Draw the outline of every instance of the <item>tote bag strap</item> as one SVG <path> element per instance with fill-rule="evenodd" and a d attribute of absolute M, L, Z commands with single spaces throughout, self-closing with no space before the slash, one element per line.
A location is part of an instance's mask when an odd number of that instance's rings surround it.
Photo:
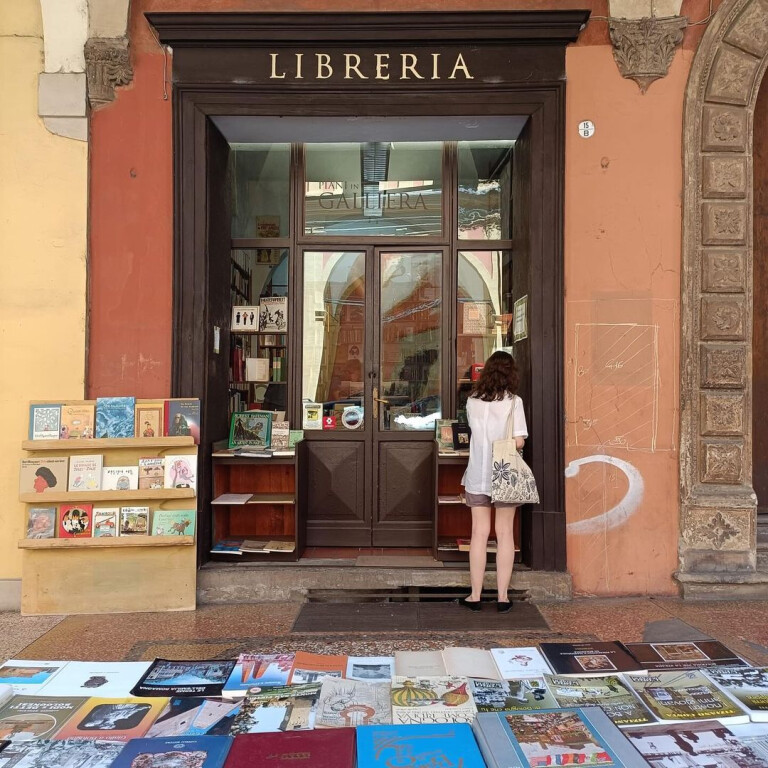
<path fill-rule="evenodd" d="M 511 410 L 507 420 L 506 440 L 510 441 L 514 440 L 515 424 L 515 413 L 517 398 L 516 394 L 513 397 Z"/>

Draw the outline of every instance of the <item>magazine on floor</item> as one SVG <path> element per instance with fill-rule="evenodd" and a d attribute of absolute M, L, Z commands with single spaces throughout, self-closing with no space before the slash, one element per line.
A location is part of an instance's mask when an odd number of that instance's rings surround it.
<path fill-rule="evenodd" d="M 315 728 L 334 728 L 355 727 L 361 725 L 369 725 L 388 724 L 392 722 L 390 694 L 390 682 L 372 682 L 330 677 L 325 677 L 322 682 L 315 720 Z"/>
<path fill-rule="evenodd" d="M 321 688 L 320 682 L 264 689 L 260 692 L 247 695 L 242 701 L 238 713 L 235 717 L 231 730 L 232 735 L 251 733 L 305 730 L 314 729 L 316 710 Z"/>
<path fill-rule="evenodd" d="M 284 686 L 288 684 L 288 679 L 293 666 L 295 654 L 240 654 L 234 667 L 222 691 L 223 697 L 243 697 L 249 689 L 256 687 L 260 688 L 267 687 Z"/>
<path fill-rule="evenodd" d="M 468 678 L 457 676 L 432 676 L 416 677 L 394 676 L 391 689 L 392 722 L 397 725 L 433 723 L 472 723 L 477 710 L 469 690 Z"/>
<path fill-rule="evenodd" d="M 623 644 L 617 641 L 606 642 L 558 643 L 540 643 L 540 649 L 555 675 L 597 676 L 614 675 L 623 672 L 643 673 L 641 666 L 627 650 Z"/>
<path fill-rule="evenodd" d="M 544 677 L 532 678 L 500 680 L 484 680 L 469 678 L 469 686 L 478 712 L 511 711 L 519 711 L 536 710 L 546 708 L 557 708 L 558 704 L 548 687 Z"/>
<path fill-rule="evenodd" d="M 355 657 L 350 656 L 347 661 L 347 665 L 345 677 L 351 679 L 372 682 L 386 682 L 390 681 L 394 675 L 394 657 L 388 656 Z"/>
<path fill-rule="evenodd" d="M 115 760 L 126 745 L 121 742 L 116 742 L 76 739 L 56 740 L 34 740 L 36 741 L 15 742 L 0 753 L 0 768 L 83 768 L 112 768 Z"/>
<path fill-rule="evenodd" d="M 553 672 L 546 660 L 536 647 L 531 647 L 512 648 L 493 648 L 490 652 L 498 669 L 500 677 L 507 680 L 524 678 L 528 677 L 539 678 L 543 675 Z"/>
<path fill-rule="evenodd" d="M 715 667 L 704 670 L 704 674 L 714 682 L 733 700 L 748 713 L 751 721 L 756 722 L 768 722 L 768 667 Z"/>
<path fill-rule="evenodd" d="M 630 643 L 625 646 L 642 668 L 652 671 L 698 669 L 703 669 L 720 666 L 749 666 L 744 660 L 720 642 L 713 640 L 701 641 L 646 643 Z"/>
<path fill-rule="evenodd" d="M 86 697 L 15 696 L 0 709 L 0 740 L 21 741 L 32 739 L 53 739 L 67 722 L 88 701 Z"/>
<path fill-rule="evenodd" d="M 323 677 L 327 675 L 338 677 L 344 677 L 346 671 L 348 658 L 346 655 L 338 655 L 318 654 L 299 651 L 295 655 L 293 666 L 289 678 L 289 684 L 305 684 L 321 682 Z"/>
<path fill-rule="evenodd" d="M 223 768 L 232 742 L 232 738 L 217 736 L 199 736 L 183 738 L 141 738 L 130 740 L 110 768 L 177 768 Z"/>
<path fill-rule="evenodd" d="M 156 659 L 130 692 L 137 697 L 148 696 L 175 697 L 179 696 L 216 697 L 221 696 L 223 687 L 229 678 L 236 664 L 234 660 L 183 661 L 162 659 Z"/>
<path fill-rule="evenodd" d="M 56 696 L 79 696 L 107 698 L 121 698 L 130 696 L 131 689 L 148 669 L 150 662 L 85 662 L 71 661 L 35 695 Z"/>
<path fill-rule="evenodd" d="M 31 694 L 39 690 L 66 666 L 68 662 L 62 661 L 19 660 L 14 659 L 5 662 L 0 668 L 0 684 L 7 684 L 12 685 L 14 694 L 19 695 Z"/>
<path fill-rule="evenodd" d="M 146 733 L 146 738 L 161 737 L 171 738 L 185 736 L 210 735 L 221 725 L 224 720 L 231 717 L 239 707 L 239 701 L 219 698 L 177 697 L 170 699 L 157 719 Z M 222 735 L 227 735 L 229 731 L 228 727 Z"/>
<path fill-rule="evenodd" d="M 94 739 L 116 741 L 127 741 L 133 738 L 143 737 L 168 702 L 165 698 L 134 698 L 108 699 L 90 698 L 68 719 L 66 723 L 57 733 L 55 738 Z"/>

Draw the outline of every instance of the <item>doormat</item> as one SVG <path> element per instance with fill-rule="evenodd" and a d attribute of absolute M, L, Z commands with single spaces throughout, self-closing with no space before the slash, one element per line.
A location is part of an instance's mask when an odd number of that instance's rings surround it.
<path fill-rule="evenodd" d="M 454 602 L 395 603 L 383 602 L 361 603 L 328 603 L 307 603 L 303 605 L 291 629 L 291 633 L 319 633 L 436 632 L 451 631 L 472 632 L 484 632 L 496 630 L 515 631 L 523 630 L 546 631 L 550 629 L 544 618 L 535 605 L 528 602 L 515 602 L 513 610 L 504 614 L 498 613 L 495 602 L 484 603 L 481 611 L 471 612 Z"/>
<path fill-rule="evenodd" d="M 416 569 L 417 568 L 443 568 L 443 563 L 430 556 L 397 556 L 361 555 L 356 558 L 355 565 L 359 567 L 402 568 Z"/>

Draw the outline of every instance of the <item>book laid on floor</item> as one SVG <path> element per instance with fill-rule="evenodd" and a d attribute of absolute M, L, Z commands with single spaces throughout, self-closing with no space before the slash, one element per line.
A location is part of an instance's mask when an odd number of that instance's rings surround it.
<path fill-rule="evenodd" d="M 88 701 L 87 697 L 13 696 L 0 710 L 0 738 L 12 741 L 23 741 L 29 739 L 52 739 L 75 714 Z"/>
<path fill-rule="evenodd" d="M 392 681 L 391 693 L 392 711 L 392 722 L 397 725 L 433 723 L 472 723 L 477 710 L 468 688 L 467 677 L 453 676 L 405 677 L 396 675 Z"/>
<path fill-rule="evenodd" d="M 156 659 L 132 689 L 131 694 L 135 696 L 159 696 L 163 697 L 198 696 L 221 696 L 223 687 L 235 667 L 235 660 L 221 660 L 199 661 Z"/>
<path fill-rule="evenodd" d="M 302 684 L 319 682 L 323 676 L 328 675 L 339 677 L 344 677 L 348 659 L 346 655 L 315 654 L 302 651 L 298 651 L 295 655 L 292 669 L 288 679 L 289 684 Z"/>
<path fill-rule="evenodd" d="M 522 711 L 555 708 L 559 706 L 548 687 L 543 677 L 539 678 L 523 678 L 515 680 L 484 680 L 469 678 L 470 690 L 478 712 L 513 711 Z"/>
<path fill-rule="evenodd" d="M 749 715 L 736 704 L 700 671 L 670 671 L 654 672 L 647 675 L 625 675 L 624 678 L 638 695 L 654 716 L 661 722 L 672 723 L 712 719 L 717 719 L 724 723 L 744 723 L 749 721 Z"/>
<path fill-rule="evenodd" d="M 166 766 L 184 768 L 223 768 L 232 742 L 232 738 L 219 736 L 198 736 L 196 737 L 168 738 L 136 738 L 128 743 L 110 768 L 138 768 L 143 765 L 149 768 Z"/>
<path fill-rule="evenodd" d="M 149 667 L 149 662 L 88 662 L 70 661 L 39 693 L 49 696 L 78 696 L 108 698 L 122 698 L 130 696 L 130 690 Z"/>
<path fill-rule="evenodd" d="M 266 688 L 248 695 L 243 699 L 239 710 L 234 719 L 231 730 L 232 735 L 248 733 L 311 730 L 314 726 L 316 710 L 322 683 L 314 683 L 291 685 L 282 687 Z"/>
<path fill-rule="evenodd" d="M 368 768 L 388 768 L 392 766 L 436 766 L 470 768 L 486 768 L 469 724 L 457 723 L 453 724 L 427 724 L 406 726 L 400 725 L 362 726 L 356 729 L 358 766 Z"/>
<path fill-rule="evenodd" d="M 226 768 L 286 768 L 286 766 L 298 765 L 304 768 L 355 768 L 355 728 L 341 729 L 309 731 L 245 734 L 235 736 L 226 764 Z M 361 762 L 359 766 L 369 765 Z"/>
<path fill-rule="evenodd" d="M 528 677 L 540 677 L 544 674 L 550 674 L 552 670 L 538 649 L 534 647 L 515 647 L 510 648 L 495 648 L 490 651 L 502 679 L 518 679 Z"/>
<path fill-rule="evenodd" d="M 242 697 L 253 687 L 274 687 L 287 685 L 289 676 L 294 662 L 294 653 L 286 654 L 240 654 L 234 667 L 222 691 L 223 697 Z"/>
<path fill-rule="evenodd" d="M 439 676 L 446 675 L 493 679 L 502 679 L 502 675 L 496 665 L 492 653 L 484 649 L 464 647 L 447 647 L 442 650 L 426 651 L 401 651 L 395 653 L 395 674 L 403 676 Z"/>
<path fill-rule="evenodd" d="M 13 692 L 18 695 L 33 694 L 49 681 L 61 670 L 67 665 L 67 661 L 49 661 L 12 659 L 5 662 L 0 668 L 0 683 L 13 686 Z"/>
<path fill-rule="evenodd" d="M 759 723 L 751 722 L 746 724 L 729 725 L 727 728 L 736 738 L 742 744 L 747 746 L 768 766 L 768 724 L 764 723 Z"/>
<path fill-rule="evenodd" d="M 95 434 L 97 438 L 133 438 L 135 434 L 135 397 L 99 397 L 96 403 L 96 429 Z"/>
<path fill-rule="evenodd" d="M 633 726 L 655 723 L 656 719 L 646 708 L 632 689 L 623 682 L 619 676 L 593 677 L 561 677 L 546 675 L 546 680 L 558 706 L 567 707 L 600 706 L 617 726 Z"/>
<path fill-rule="evenodd" d="M 720 666 L 749 666 L 744 660 L 720 642 L 713 640 L 708 641 L 653 643 L 634 643 L 626 644 L 626 648 L 644 669 L 651 671 L 692 669 L 701 669 Z"/>
<path fill-rule="evenodd" d="M 514 713 L 479 713 L 473 725 L 474 733 L 488 768 L 539 768 L 543 766 L 581 765 L 603 765 L 615 768 L 647 768 L 647 762 L 598 706 Z"/>
<path fill-rule="evenodd" d="M 394 657 L 389 656 L 367 657 L 355 657 L 348 657 L 345 677 L 351 679 L 372 682 L 390 682 L 394 674 Z"/>
<path fill-rule="evenodd" d="M 321 685 L 315 720 L 315 728 L 340 728 L 370 725 L 388 724 L 392 722 L 389 682 L 371 682 L 330 677 L 325 677 Z"/>
<path fill-rule="evenodd" d="M 768 667 L 717 667 L 704 670 L 704 674 L 713 681 L 733 700 L 748 713 L 751 721 L 756 722 L 768 722 Z"/>
<path fill-rule="evenodd" d="M 55 739 L 92 739 L 112 741 L 129 741 L 130 739 L 143 737 L 168 702 L 165 698 L 125 698 L 90 698 L 69 718 L 64 726 L 55 735 Z"/>
<path fill-rule="evenodd" d="M 541 643 L 539 648 L 555 675 L 574 675 L 591 676 L 614 675 L 621 672 L 643 673 L 641 666 L 626 649 L 624 645 L 616 640 L 606 642 L 558 643 Z"/>
<path fill-rule="evenodd" d="M 239 701 L 216 698 L 188 697 L 176 697 L 170 699 L 158 718 L 146 733 L 146 738 L 208 735 L 239 707 Z M 226 729 L 227 735 L 230 729 Z"/>
<path fill-rule="evenodd" d="M 124 747 L 124 743 L 78 739 L 72 739 L 51 741 L 42 739 L 33 741 L 15 742 L 0 753 L 0 768 L 9 768 L 68 768 L 72 766 L 79 768 L 110 768 Z"/>

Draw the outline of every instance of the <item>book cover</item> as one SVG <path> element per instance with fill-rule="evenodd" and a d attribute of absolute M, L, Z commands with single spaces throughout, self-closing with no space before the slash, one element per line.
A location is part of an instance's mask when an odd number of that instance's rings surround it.
<path fill-rule="evenodd" d="M 290 436 L 289 421 L 273 421 L 271 433 L 271 446 L 274 451 L 283 451 L 288 450 L 289 444 L 289 434 Z"/>
<path fill-rule="evenodd" d="M 559 707 L 600 706 L 613 722 L 618 726 L 631 726 L 655 723 L 656 719 L 650 713 L 631 689 L 625 685 L 618 676 L 592 677 L 561 677 L 546 675 L 545 679 Z"/>
<path fill-rule="evenodd" d="M 263 357 L 247 357 L 245 360 L 245 380 L 251 382 L 266 382 L 270 380 L 270 362 L 269 358 Z"/>
<path fill-rule="evenodd" d="M 768 722 L 768 667 L 715 667 L 704 670 L 704 674 L 714 682 L 742 708 L 748 713 L 751 721 L 756 722 Z"/>
<path fill-rule="evenodd" d="M 302 651 L 298 651 L 295 655 L 292 669 L 289 678 L 289 684 L 301 684 L 318 682 L 325 674 L 337 677 L 344 677 L 348 657 L 344 655 L 336 655 L 316 654 Z"/>
<path fill-rule="evenodd" d="M 243 539 L 223 539 L 216 542 L 215 543 L 210 551 L 215 554 L 240 555 L 242 554 L 240 548 L 243 543 Z"/>
<path fill-rule="evenodd" d="M 175 697 L 170 699 L 158 718 L 147 732 L 146 738 L 208 735 L 239 707 L 239 702 L 217 698 L 191 697 Z"/>
<path fill-rule="evenodd" d="M 438 451 L 441 452 L 453 451 L 453 435 L 452 424 L 458 422 L 450 419 L 439 419 L 435 421 L 435 438 L 438 444 Z"/>
<path fill-rule="evenodd" d="M 135 397 L 99 397 L 96 404 L 96 429 L 95 433 L 97 438 L 133 438 L 135 434 Z"/>
<path fill-rule="evenodd" d="M 163 457 L 144 457 L 138 459 L 138 489 L 160 489 L 164 488 L 165 467 L 165 461 Z"/>
<path fill-rule="evenodd" d="M 119 535 L 119 527 L 120 507 L 94 507 L 93 512 L 93 537 L 113 537 Z"/>
<path fill-rule="evenodd" d="M 350 729 L 244 734 L 235 736 L 226 764 L 226 768 L 283 768 L 297 763 L 308 768 L 355 768 L 355 729 Z M 360 768 L 369 764 L 360 762 Z"/>
<path fill-rule="evenodd" d="M 135 683 L 148 668 L 150 662 L 88 662 L 70 661 L 45 687 L 42 692 L 47 696 L 72 696 L 108 698 L 125 698 L 130 696 L 130 690 Z"/>
<path fill-rule="evenodd" d="M 702 669 L 719 666 L 749 666 L 746 662 L 720 642 L 713 640 L 699 641 L 653 643 L 634 643 L 626 644 L 626 648 L 638 662 L 642 668 L 652 671 L 690 669 Z"/>
<path fill-rule="evenodd" d="M 587 707 L 526 712 L 479 713 L 472 727 L 483 756 L 489 768 L 539 768 L 545 766 L 601 765 L 613 768 L 647 768 L 647 763 L 599 707 Z"/>
<path fill-rule="evenodd" d="M 303 440 L 303 430 L 289 430 L 289 437 L 288 448 L 291 449 L 295 448 L 296 444 L 302 440 Z"/>
<path fill-rule="evenodd" d="M 94 437 L 95 429 L 95 407 L 92 403 L 85 405 L 62 405 L 61 410 L 60 439 L 88 439 Z"/>
<path fill-rule="evenodd" d="M 469 450 L 471 435 L 471 430 L 468 424 L 456 422 L 451 424 L 452 436 L 452 446 L 454 451 L 462 451 Z"/>
<path fill-rule="evenodd" d="M 235 717 L 231 730 L 232 735 L 251 733 L 306 730 L 312 730 L 314 726 L 317 704 L 320 694 L 321 682 L 265 688 L 248 694 L 242 701 L 239 712 Z"/>
<path fill-rule="evenodd" d="M 27 510 L 27 516 L 26 539 L 35 539 L 54 538 L 56 530 L 56 520 L 57 508 L 55 507 L 29 507 Z"/>
<path fill-rule="evenodd" d="M 272 412 L 255 409 L 254 411 L 243 411 L 232 413 L 228 446 L 230 449 L 245 446 L 260 448 L 269 448 L 271 442 Z"/>
<path fill-rule="evenodd" d="M 646 675 L 626 675 L 625 679 L 656 718 L 663 722 L 685 722 L 718 718 L 723 723 L 743 723 L 749 721 L 749 715 L 731 700 L 700 671 L 667 671 L 653 672 Z"/>
<path fill-rule="evenodd" d="M 412 677 L 441 676 L 446 674 L 444 659 L 440 651 L 395 651 L 394 662 L 395 675 Z"/>
<path fill-rule="evenodd" d="M 58 440 L 60 437 L 61 419 L 61 404 L 35 404 L 30 405 L 29 440 Z"/>
<path fill-rule="evenodd" d="M 137 535 L 149 535 L 149 513 L 150 511 L 148 506 L 126 506 L 120 508 L 120 536 Z"/>
<path fill-rule="evenodd" d="M 170 436 L 192 436 L 196 445 L 200 443 L 200 399 L 170 399 L 165 401 L 164 421 L 165 425 L 165 435 Z"/>
<path fill-rule="evenodd" d="M 322 421 L 322 409 L 323 407 L 321 403 L 304 402 L 302 405 L 302 431 L 307 430 L 322 430 L 323 426 Z"/>
<path fill-rule="evenodd" d="M 134 429 L 135 437 L 148 438 L 156 438 L 163 437 L 165 432 L 164 413 L 164 401 L 135 403 L 135 424 Z"/>
<path fill-rule="evenodd" d="M 77 491 L 93 491 L 101 489 L 101 485 L 103 462 L 103 456 L 99 454 L 94 455 L 74 455 L 70 457 L 69 468 L 68 490 L 72 492 Z"/>
<path fill-rule="evenodd" d="M 196 661 L 156 659 L 131 691 L 134 696 L 162 696 L 166 697 L 195 696 L 221 696 L 222 690 L 235 665 L 235 660 Z"/>
<path fill-rule="evenodd" d="M 58 530 L 58 538 L 72 538 L 91 537 L 92 531 L 92 524 L 93 504 L 73 504 L 71 505 L 61 505 L 58 510 L 59 519 Z"/>
<path fill-rule="evenodd" d="M 50 457 L 42 459 L 20 459 L 19 494 L 34 493 L 44 495 L 46 491 L 59 492 L 66 491 L 68 479 L 68 465 L 69 461 L 67 457 Z"/>
<path fill-rule="evenodd" d="M 90 739 L 114 741 L 126 741 L 143 736 L 168 702 L 165 698 L 122 698 L 89 698 L 55 735 L 56 739 Z"/>
<path fill-rule="evenodd" d="M 196 736 L 194 737 L 160 738 L 139 738 L 131 740 L 120 753 L 111 768 L 167 768 L 223 768 L 232 740 L 227 736 Z"/>
<path fill-rule="evenodd" d="M 513 711 L 521 711 L 556 708 L 559 706 L 552 695 L 543 677 L 531 677 L 527 678 L 504 680 L 485 680 L 470 678 L 469 685 L 478 712 Z"/>
<path fill-rule="evenodd" d="M 468 647 L 445 647 L 442 652 L 446 673 L 450 675 L 467 677 L 471 675 L 476 678 L 499 679 L 500 675 L 492 656 L 490 652 L 484 649 Z"/>
<path fill-rule="evenodd" d="M 374 682 L 390 682 L 395 673 L 394 668 L 394 657 L 386 656 L 381 656 L 377 657 L 348 657 L 345 677 L 350 679 Z"/>
<path fill-rule="evenodd" d="M 642 671 L 640 666 L 620 642 L 614 641 L 606 642 L 558 643 L 540 643 L 541 652 L 556 675 L 574 675 L 591 676 L 614 675 L 620 672 L 629 672 L 638 673 Z"/>
<path fill-rule="evenodd" d="M 195 532 L 196 510 L 156 509 L 152 515 L 152 535 L 167 536 L 171 535 L 188 536 L 192 536 Z"/>
<path fill-rule="evenodd" d="M 467 677 L 451 676 L 408 677 L 395 676 L 392 681 L 391 693 L 392 711 L 392 722 L 397 725 L 417 725 L 429 723 L 472 723 L 477 711 L 468 687 Z"/>
<path fill-rule="evenodd" d="M 371 682 L 330 677 L 325 677 L 322 682 L 315 720 L 315 728 L 339 728 L 387 724 L 391 723 L 390 682 Z"/>
<path fill-rule="evenodd" d="M 240 654 L 233 670 L 223 689 L 223 697 L 242 697 L 252 688 L 276 687 L 287 685 L 289 676 L 294 662 L 294 653 L 285 654 Z"/>
<path fill-rule="evenodd" d="M 493 648 L 491 652 L 502 679 L 517 679 L 527 677 L 539 677 L 552 671 L 541 653 L 534 647 L 513 647 L 509 648 Z"/>
<path fill-rule="evenodd" d="M 171 489 L 176 488 L 188 488 L 194 490 L 196 489 L 197 455 L 193 454 L 183 454 L 171 455 L 169 454 L 165 456 L 165 477 L 164 482 L 165 488 Z"/>
<path fill-rule="evenodd" d="M 98 741 L 85 741 L 80 739 L 54 740 L 41 739 L 32 741 L 15 742 L 0 753 L 0 767 L 5 768 L 111 768 L 114 761 L 123 749 L 124 744 L 118 742 Z"/>
<path fill-rule="evenodd" d="M 280 540 L 270 540 L 265 543 L 264 550 L 266 552 L 293 552 L 296 546 L 294 541 Z"/>
<path fill-rule="evenodd" d="M 21 695 L 33 694 L 49 681 L 69 662 L 62 661 L 19 660 L 12 659 L 5 662 L 0 668 L 0 684 L 12 685 L 14 694 Z"/>
<path fill-rule="evenodd" d="M 358 764 L 367 768 L 397 766 L 437 766 L 469 768 L 486 768 L 469 724 L 424 724 L 412 726 L 384 725 L 363 726 L 356 729 Z"/>
<path fill-rule="evenodd" d="M 30 739 L 52 739 L 85 702 L 86 698 L 73 696 L 57 697 L 20 695 L 15 696 L 0 709 L 0 739 L 19 741 Z"/>
<path fill-rule="evenodd" d="M 102 468 L 102 486 L 101 490 L 137 490 L 139 475 L 137 466 L 111 466 Z"/>
<path fill-rule="evenodd" d="M 285 295 L 276 297 L 265 297 L 260 299 L 259 308 L 259 324 L 258 328 L 259 332 L 278 333 L 287 333 L 288 323 L 288 299 Z"/>
<path fill-rule="evenodd" d="M 259 308 L 257 304 L 252 306 L 232 306 L 231 326 L 230 327 L 232 331 L 240 331 L 257 332 L 259 323 Z"/>

